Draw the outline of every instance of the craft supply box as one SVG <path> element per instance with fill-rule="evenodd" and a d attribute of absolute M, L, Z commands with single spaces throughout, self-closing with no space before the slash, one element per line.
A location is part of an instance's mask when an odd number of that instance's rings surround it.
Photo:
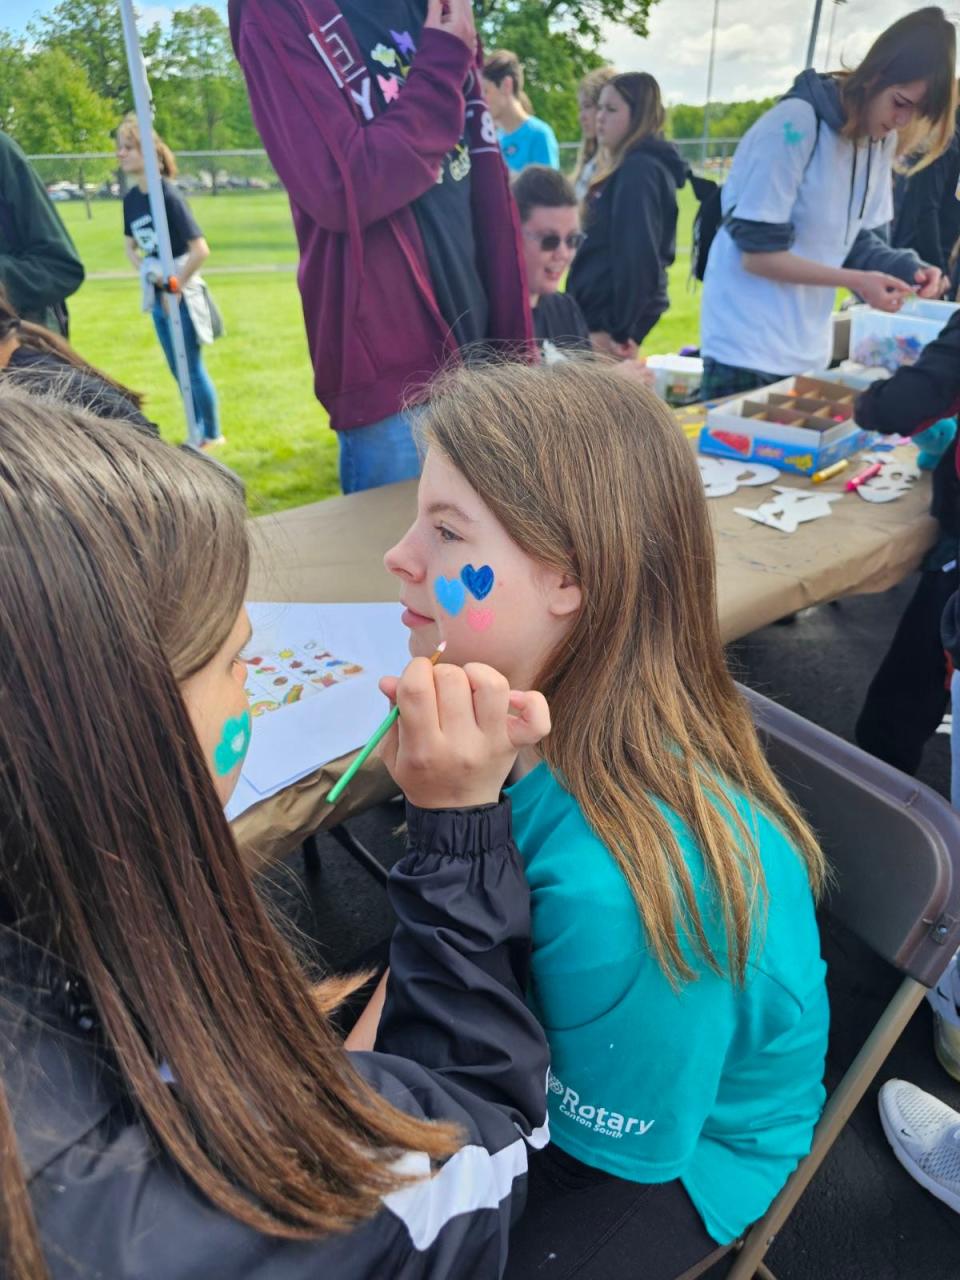
<path fill-rule="evenodd" d="M 850 357 L 858 363 L 872 367 L 885 368 L 892 372 L 901 366 L 914 364 L 924 347 L 936 338 L 958 308 L 956 304 L 927 299 L 911 298 L 896 313 L 888 313 L 865 306 L 851 307 Z"/>
<path fill-rule="evenodd" d="M 858 427 L 852 416 L 857 390 L 840 382 L 812 375 L 798 375 L 759 389 L 710 409 L 699 437 L 699 448 L 702 453 L 745 461 L 766 462 L 786 471 L 810 475 L 869 446 L 876 437 Z"/>

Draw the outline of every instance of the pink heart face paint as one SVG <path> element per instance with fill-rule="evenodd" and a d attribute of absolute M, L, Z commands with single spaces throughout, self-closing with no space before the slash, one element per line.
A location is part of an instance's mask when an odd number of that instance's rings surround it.
<path fill-rule="evenodd" d="M 466 612 L 466 621 L 468 626 L 475 632 L 481 633 L 487 631 L 494 621 L 494 614 L 492 609 L 480 609 L 468 608 Z"/>

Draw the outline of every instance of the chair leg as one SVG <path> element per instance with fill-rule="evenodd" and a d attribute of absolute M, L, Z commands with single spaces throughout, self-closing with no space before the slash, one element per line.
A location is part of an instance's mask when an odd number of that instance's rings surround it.
<path fill-rule="evenodd" d="M 358 864 L 383 886 L 387 883 L 388 873 L 374 856 L 353 834 L 345 824 L 341 823 L 329 828 L 327 833 L 351 855 Z"/>
<path fill-rule="evenodd" d="M 911 978 L 905 977 L 837 1088 L 829 1099 L 815 1131 L 811 1152 L 800 1164 L 766 1214 L 748 1233 L 744 1245 L 726 1280 L 752 1280 L 756 1276 L 770 1276 L 762 1261 L 791 1212 L 814 1176 L 926 993 L 926 988 Z"/>

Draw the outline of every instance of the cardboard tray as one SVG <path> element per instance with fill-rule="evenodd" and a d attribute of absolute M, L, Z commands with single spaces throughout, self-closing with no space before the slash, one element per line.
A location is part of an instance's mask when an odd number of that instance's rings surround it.
<path fill-rule="evenodd" d="M 700 452 L 745 461 L 763 461 L 796 473 L 809 475 L 872 444 L 873 434 L 861 430 L 852 418 L 857 389 L 816 375 L 798 375 L 757 390 L 738 400 L 728 401 L 709 410 L 699 438 Z"/>

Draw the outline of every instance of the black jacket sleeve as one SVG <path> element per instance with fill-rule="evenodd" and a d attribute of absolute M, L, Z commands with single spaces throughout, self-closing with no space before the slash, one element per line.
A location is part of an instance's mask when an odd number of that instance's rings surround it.
<path fill-rule="evenodd" d="M 398 921 L 390 952 L 390 976 L 375 1048 L 414 1059 L 443 1077 L 504 1108 L 518 1128 L 527 1133 L 545 1121 L 544 1085 L 548 1060 L 539 1025 L 526 1004 L 530 955 L 529 892 L 511 834 L 509 802 L 487 808 L 428 812 L 407 807 L 411 852 L 392 871 L 388 890 Z"/>
<path fill-rule="evenodd" d="M 864 228 L 857 235 L 843 263 L 844 267 L 855 270 L 879 271 L 887 273 L 912 285 L 915 279 L 915 272 L 927 263 L 935 264 L 936 260 L 932 259 L 921 260 L 913 250 L 908 248 L 893 248 L 876 230 Z"/>
<path fill-rule="evenodd" d="M 857 423 L 864 429 L 889 434 L 914 434 L 943 417 L 953 415 L 960 407 L 960 310 L 953 315 L 936 340 L 925 347 L 915 365 L 902 367 L 889 379 L 875 382 L 857 399 L 855 414 Z"/>
<path fill-rule="evenodd" d="M 447 1280 L 501 1276 L 506 1261 L 508 1232 L 525 1199 L 527 1147 L 545 1145 L 547 1048 L 542 1031 L 523 1001 L 529 941 L 529 894 L 510 834 L 509 804 L 487 808 L 433 813 L 410 810 L 410 849 L 391 876 L 391 896 L 399 918 L 391 955 L 392 971 L 378 1045 L 382 1052 L 354 1054 L 355 1068 L 386 1101 L 418 1119 L 451 1121 L 462 1133 L 463 1145 L 437 1169 L 416 1150 L 402 1156 L 402 1168 L 420 1179 L 385 1197 L 380 1212 L 353 1229 L 318 1240 L 294 1241 L 264 1236 L 215 1208 L 161 1152 L 95 1048 L 29 1017 L 15 1016 L 0 999 L 0 1064 L 52 1280 L 99 1276 L 113 1280 L 188 1280 L 215 1275 L 237 1280 Z"/>
<path fill-rule="evenodd" d="M 611 242 L 616 249 L 617 260 L 613 276 L 613 294 L 610 305 L 610 333 L 615 341 L 622 342 L 630 338 L 640 343 L 666 305 L 661 281 L 665 267 L 660 255 L 663 233 L 663 205 L 665 180 L 656 160 L 635 153 L 625 158 L 612 193 Z"/>
<path fill-rule="evenodd" d="M 78 289 L 84 278 L 84 270 L 76 250 L 43 185 L 17 144 L 0 131 L 0 280 L 14 306 L 22 317 L 44 322 L 46 308 L 61 302 Z"/>

